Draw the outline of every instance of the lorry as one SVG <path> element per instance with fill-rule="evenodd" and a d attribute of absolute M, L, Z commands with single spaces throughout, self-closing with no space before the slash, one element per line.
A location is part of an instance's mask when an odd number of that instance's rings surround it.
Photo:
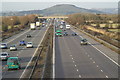
<path fill-rule="evenodd" d="M 40 22 L 36 22 L 36 27 L 40 27 Z"/>
<path fill-rule="evenodd" d="M 66 29 L 70 29 L 70 25 L 66 25 Z"/>
<path fill-rule="evenodd" d="M 36 28 L 35 23 L 31 23 L 30 25 L 30 29 L 33 30 L 37 29 Z"/>

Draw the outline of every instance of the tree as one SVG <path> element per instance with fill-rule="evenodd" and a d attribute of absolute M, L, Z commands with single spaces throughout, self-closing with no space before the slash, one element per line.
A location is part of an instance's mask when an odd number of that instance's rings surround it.
<path fill-rule="evenodd" d="M 96 25 L 96 28 L 100 28 L 100 24 L 98 22 Z"/>
<path fill-rule="evenodd" d="M 2 24 L 2 31 L 5 32 L 8 30 L 8 26 L 6 24 Z"/>

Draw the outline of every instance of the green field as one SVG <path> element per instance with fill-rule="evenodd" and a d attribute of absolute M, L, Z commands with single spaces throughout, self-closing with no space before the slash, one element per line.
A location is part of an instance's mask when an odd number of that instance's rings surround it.
<path fill-rule="evenodd" d="M 117 24 L 112 24 L 112 27 L 115 28 L 119 25 Z M 106 24 L 100 24 L 100 27 L 105 27 Z M 96 26 L 98 24 L 91 24 L 92 26 Z M 110 24 L 109 27 L 111 26 Z"/>
<path fill-rule="evenodd" d="M 120 32 L 120 29 L 108 29 L 109 31 L 116 32 Z"/>

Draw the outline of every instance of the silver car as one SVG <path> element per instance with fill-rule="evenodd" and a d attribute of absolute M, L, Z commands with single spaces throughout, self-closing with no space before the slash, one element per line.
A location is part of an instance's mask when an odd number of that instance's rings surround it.
<path fill-rule="evenodd" d="M 80 42 L 81 45 L 87 45 L 88 43 L 86 39 L 82 39 Z"/>
<path fill-rule="evenodd" d="M 3 60 L 7 60 L 9 58 L 9 54 L 6 52 L 1 52 L 0 55 L 0 59 Z"/>

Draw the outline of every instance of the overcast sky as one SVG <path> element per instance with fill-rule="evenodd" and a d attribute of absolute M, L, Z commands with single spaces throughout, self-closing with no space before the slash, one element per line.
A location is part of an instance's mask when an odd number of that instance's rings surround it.
<path fill-rule="evenodd" d="M 3 12 L 6 11 L 15 11 L 30 10 L 39 10 L 47 8 L 53 6 L 57 4 L 71 4 L 75 5 L 79 7 L 86 8 L 117 8 L 118 6 L 118 1 L 120 0 L 18 0 L 20 1 L 14 0 L 2 0 L 2 5 L 1 7 L 3 8 L 1 8 Z"/>
<path fill-rule="evenodd" d="M 3 2 L 119 2 L 119 0 L 0 0 Z"/>

